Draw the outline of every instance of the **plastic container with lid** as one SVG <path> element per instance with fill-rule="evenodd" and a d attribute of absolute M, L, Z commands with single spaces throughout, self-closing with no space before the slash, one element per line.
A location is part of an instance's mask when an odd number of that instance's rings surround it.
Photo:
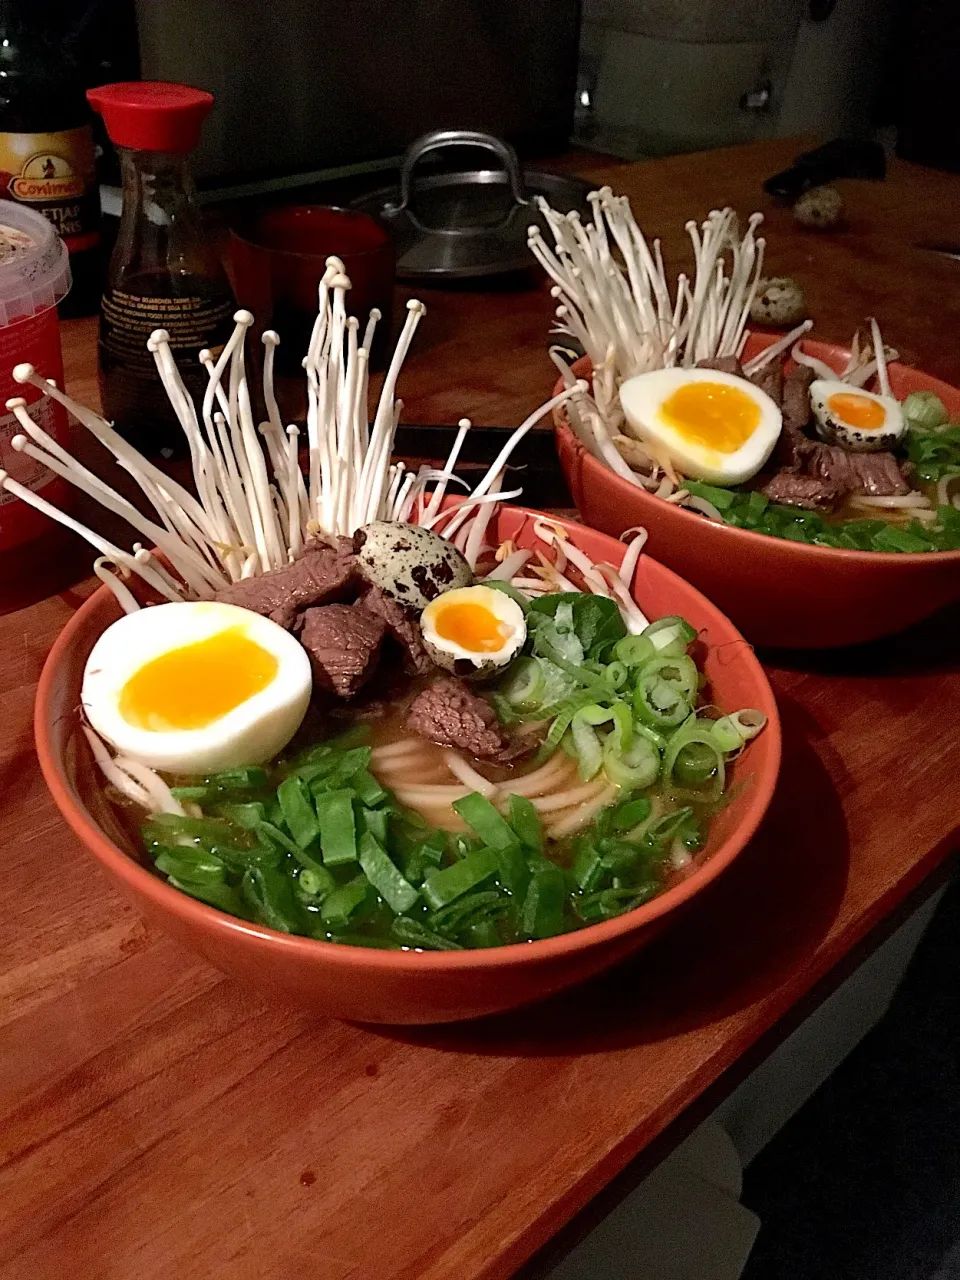
<path fill-rule="evenodd" d="M 236 305 L 223 266 L 207 241 L 186 158 L 199 140 L 202 124 L 214 104 L 212 94 L 184 85 L 147 81 L 113 84 L 87 91 L 90 103 L 101 115 L 120 156 L 123 186 L 121 224 L 109 267 L 102 305 L 99 340 L 100 384 L 104 413 L 127 439 L 148 455 L 167 459 L 187 454 L 184 432 L 163 390 L 146 343 L 154 329 L 167 329 L 173 357 L 190 393 L 201 399 L 208 380 L 197 354 L 205 348 L 218 355 L 230 333 Z"/>
<path fill-rule="evenodd" d="M 31 418 L 58 442 L 66 446 L 68 426 L 65 410 L 33 387 L 15 384 L 11 371 L 19 362 L 28 362 L 62 386 L 63 368 L 57 304 L 70 289 L 71 277 L 67 247 L 45 216 L 5 200 L 0 206 L 0 469 L 56 505 L 66 507 L 70 500 L 70 486 L 33 459 L 13 449 L 10 441 L 23 431 L 14 414 L 6 410 L 6 402 L 15 396 L 24 399 Z M 73 561 L 63 553 L 74 541 L 64 529 L 8 492 L 0 489 L 0 612 L 20 607 L 64 585 L 70 579 Z"/>

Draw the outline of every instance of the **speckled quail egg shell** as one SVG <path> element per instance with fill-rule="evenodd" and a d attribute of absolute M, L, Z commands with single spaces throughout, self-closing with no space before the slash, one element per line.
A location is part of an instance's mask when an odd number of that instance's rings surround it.
<path fill-rule="evenodd" d="M 437 665 L 466 679 L 483 679 L 502 671 L 520 651 L 526 639 L 526 621 L 523 610 L 515 600 L 500 590 L 480 584 L 446 592 L 427 605 L 421 617 L 421 630 L 425 646 Z"/>
<path fill-rule="evenodd" d="M 818 436 L 828 443 L 836 444 L 856 452 L 873 452 L 894 448 L 903 435 L 905 424 L 899 403 L 893 398 L 864 390 L 837 380 L 819 379 L 810 385 L 810 399 Z"/>
<path fill-rule="evenodd" d="M 792 325 L 803 319 L 806 313 L 806 306 L 804 296 L 800 287 L 791 277 L 774 277 L 759 281 L 757 292 L 750 309 L 750 318 L 756 323 L 780 326 Z"/>
<path fill-rule="evenodd" d="M 465 558 L 452 544 L 436 532 L 406 523 L 379 521 L 363 527 L 357 534 L 359 568 L 365 579 L 401 604 L 419 612 L 445 591 L 471 585 L 475 576 Z"/>

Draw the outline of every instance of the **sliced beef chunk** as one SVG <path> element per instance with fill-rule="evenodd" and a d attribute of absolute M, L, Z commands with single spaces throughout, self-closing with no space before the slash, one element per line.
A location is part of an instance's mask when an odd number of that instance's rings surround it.
<path fill-rule="evenodd" d="M 365 607 L 382 618 L 390 635 L 402 646 L 405 656 L 405 667 L 411 674 L 427 674 L 436 669 L 425 647 L 418 619 L 409 611 L 377 587 L 371 586 L 363 595 L 362 602 Z"/>
<path fill-rule="evenodd" d="M 743 369 L 739 359 L 735 356 L 726 356 L 728 357 L 705 358 L 697 362 L 695 368 L 714 370 L 739 377 L 744 377 Z"/>
<path fill-rule="evenodd" d="M 331 604 L 307 609 L 304 613 L 300 639 L 310 657 L 316 683 L 343 698 L 354 696 L 375 670 L 386 628 L 383 619 L 361 605 Z"/>
<path fill-rule="evenodd" d="M 783 367 L 780 359 L 775 359 L 750 376 L 749 381 L 770 396 L 778 406 L 783 407 L 784 385 Z"/>
<path fill-rule="evenodd" d="M 801 431 L 805 429 L 811 419 L 810 387 L 815 378 L 814 370 L 804 365 L 798 365 L 787 374 L 783 383 L 783 401 L 782 408 L 785 426 Z"/>
<path fill-rule="evenodd" d="M 356 577 L 356 560 L 349 540 L 341 539 L 346 546 L 332 545 L 319 541 L 311 541 L 293 563 L 259 576 L 241 580 L 218 592 L 216 600 L 236 605 L 268 617 L 288 629 L 293 628 L 300 610 L 341 600 L 349 596 Z"/>
<path fill-rule="evenodd" d="M 761 490 L 764 496 L 776 503 L 808 510 L 831 510 L 839 500 L 844 491 L 840 486 L 822 478 L 802 475 L 790 469 L 784 469 L 777 473 Z"/>
<path fill-rule="evenodd" d="M 438 745 L 460 749 L 478 758 L 492 759 L 500 755 L 505 745 L 493 708 L 483 698 L 472 693 L 463 682 L 453 677 L 441 677 L 435 680 L 414 699 L 407 716 L 407 726 L 415 732 Z"/>
<path fill-rule="evenodd" d="M 840 447 L 809 441 L 803 451 L 802 468 L 805 473 L 842 486 L 845 492 L 877 496 L 902 496 L 910 492 L 911 488 L 902 473 L 896 458 L 889 452 L 862 453 L 849 451 Z"/>
<path fill-rule="evenodd" d="M 800 468 L 804 450 L 810 443 L 804 432 L 811 418 L 809 388 L 814 378 L 813 370 L 800 364 L 783 379 L 781 408 L 783 421 L 782 430 L 774 452 L 774 461 L 781 466 L 795 470 Z"/>

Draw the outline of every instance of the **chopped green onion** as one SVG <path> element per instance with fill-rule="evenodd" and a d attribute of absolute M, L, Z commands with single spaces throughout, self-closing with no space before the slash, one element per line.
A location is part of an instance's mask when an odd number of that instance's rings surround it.
<path fill-rule="evenodd" d="M 259 867 L 250 867 L 244 872 L 241 884 L 241 892 L 259 920 L 275 930 L 287 933 L 302 932 L 303 924 L 293 893 L 293 886 L 290 878 L 278 869 Z"/>
<path fill-rule="evenodd" d="M 662 886 L 658 880 L 651 879 L 637 885 L 621 888 L 608 888 L 586 895 L 576 903 L 579 914 L 586 924 L 590 924 L 613 918 L 635 909 L 658 894 Z"/>
<path fill-rule="evenodd" d="M 448 951 L 463 950 L 459 944 L 438 934 L 416 919 L 405 916 L 398 916 L 391 923 L 391 933 L 394 938 L 405 946 L 419 949 Z"/>
<path fill-rule="evenodd" d="M 710 503 L 719 511 L 723 512 L 732 506 L 736 496 L 728 490 L 717 487 L 704 482 L 684 479 L 683 486 L 691 494 L 702 498 Z"/>
<path fill-rule="evenodd" d="M 206 884 L 202 885 L 181 880 L 170 874 L 167 881 L 175 888 L 228 914 L 244 920 L 253 920 L 254 916 L 238 887 L 225 884 Z"/>
<path fill-rule="evenodd" d="M 709 723 L 709 729 L 714 742 L 722 752 L 729 753 L 736 750 L 759 733 L 766 723 L 766 716 L 756 710 L 744 709 Z"/>
<path fill-rule="evenodd" d="M 205 786 L 214 787 L 223 791 L 254 790 L 264 789 L 267 785 L 267 775 L 263 768 L 257 767 L 245 767 L 226 770 L 207 776 L 204 780 Z"/>
<path fill-rule="evenodd" d="M 582 892 L 587 892 L 597 887 L 604 872 L 602 856 L 595 844 L 588 838 L 584 838 L 579 845 L 572 865 L 571 872 L 574 882 Z"/>
<path fill-rule="evenodd" d="M 927 551 L 930 545 L 929 541 L 914 534 L 905 529 L 899 528 L 891 524 L 886 524 L 883 529 L 874 536 L 873 541 L 875 549 L 903 553 L 915 553 Z"/>
<path fill-rule="evenodd" d="M 650 637 L 645 634 L 640 635 L 629 635 L 618 641 L 613 650 L 615 659 L 623 663 L 628 667 L 639 667 L 657 655 L 658 651 Z"/>
<path fill-rule="evenodd" d="M 369 832 L 365 832 L 359 840 L 359 863 L 369 881 L 392 910 L 398 914 L 409 911 L 420 896 L 418 890 L 408 882 L 394 864 L 384 848 Z"/>
<path fill-rule="evenodd" d="M 365 807 L 372 808 L 386 800 L 389 794 L 366 768 L 365 768 L 358 771 L 351 779 L 351 786 L 356 796 Z"/>
<path fill-rule="evenodd" d="M 316 811 L 323 862 L 327 866 L 334 866 L 357 861 L 356 825 L 353 804 L 353 793 L 346 789 L 320 793 L 316 797 Z"/>
<path fill-rule="evenodd" d="M 358 917 L 369 903 L 372 893 L 371 886 L 365 875 L 360 874 L 343 885 L 332 891 L 324 900 L 321 907 L 321 917 L 327 927 L 332 931 L 345 928 Z"/>
<path fill-rule="evenodd" d="M 657 676 L 662 681 L 672 686 L 689 702 L 693 702 L 699 687 L 699 673 L 693 660 L 685 654 L 678 656 L 665 656 L 661 654 L 645 664 L 640 669 L 640 679 L 647 679 L 652 676 Z"/>
<path fill-rule="evenodd" d="M 488 890 L 467 894 L 428 916 L 427 921 L 429 927 L 447 934 L 455 933 L 469 918 L 481 912 L 488 912 L 492 909 L 496 912 L 509 909 L 509 901 L 497 890 Z"/>
<path fill-rule="evenodd" d="M 509 798 L 508 820 L 511 828 L 515 832 L 523 847 L 535 853 L 543 853 L 543 828 L 535 805 L 527 797 L 511 794 Z"/>
<path fill-rule="evenodd" d="M 697 633 L 693 627 L 678 615 L 663 617 L 649 625 L 641 634 L 652 642 L 657 651 L 666 656 L 680 656 L 696 638 Z"/>
<path fill-rule="evenodd" d="M 901 407 L 903 415 L 910 426 L 926 431 L 933 431 L 949 422 L 950 416 L 942 400 L 932 391 L 916 391 L 909 394 L 903 402 Z"/>
<path fill-rule="evenodd" d="M 454 802 L 452 806 L 454 810 L 462 819 L 480 838 L 483 844 L 491 848 L 506 847 L 516 843 L 517 839 L 516 833 L 488 799 L 478 792 L 474 792 Z"/>
<path fill-rule="evenodd" d="M 423 897 L 432 909 L 436 910 L 473 889 L 498 872 L 498 862 L 495 852 L 490 849 L 482 849 L 469 853 L 451 866 L 428 875 L 422 886 Z"/>
<path fill-rule="evenodd" d="M 196 885 L 224 884 L 226 880 L 226 868 L 221 858 L 201 848 L 186 846 L 175 846 L 168 848 L 161 848 L 155 857 L 155 864 L 159 870 L 182 881 Z"/>
<path fill-rule="evenodd" d="M 604 747 L 603 768 L 609 780 L 616 785 L 632 790 L 637 790 L 652 786 L 660 773 L 661 757 L 658 749 L 646 736 L 638 735 L 629 748 L 623 751 L 617 751 L 611 735 Z"/>
<path fill-rule="evenodd" d="M 222 802 L 217 807 L 217 815 L 248 830 L 256 830 L 265 819 L 265 808 L 262 802 Z"/>
<path fill-rule="evenodd" d="M 544 676 L 541 661 L 535 657 L 521 656 L 515 660 L 506 676 L 500 684 L 499 692 L 511 706 L 523 709 L 534 709 L 541 704 L 544 685 Z"/>
<path fill-rule="evenodd" d="M 486 948 L 499 946 L 504 942 L 493 919 L 482 918 L 467 928 L 467 943 L 472 948 Z"/>
<path fill-rule="evenodd" d="M 386 846 L 388 839 L 389 819 L 390 815 L 388 809 L 375 809 L 363 806 L 359 810 L 358 818 L 361 832 L 368 832 L 381 844 Z"/>
<path fill-rule="evenodd" d="M 307 786 L 299 776 L 293 775 L 280 784 L 277 790 L 277 795 L 284 820 L 294 840 L 300 848 L 306 849 L 316 840 L 320 833 L 317 815 Z"/>
<path fill-rule="evenodd" d="M 632 830 L 642 823 L 646 821 L 650 814 L 652 806 L 649 798 L 644 796 L 622 802 L 611 809 L 609 820 L 612 830 L 618 832 L 624 832 Z"/>
<path fill-rule="evenodd" d="M 553 865 L 545 865 L 532 876 L 521 910 L 519 924 L 521 934 L 532 939 L 541 939 L 557 935 L 564 930 L 564 906 L 567 892 L 565 878 L 560 868 Z"/>
<path fill-rule="evenodd" d="M 634 689 L 633 706 L 634 712 L 640 721 L 656 729 L 672 728 L 682 723 L 691 712 L 691 700 L 674 684 L 654 673 L 649 676 L 639 676 Z"/>
<path fill-rule="evenodd" d="M 269 842 L 284 849 L 288 852 L 299 858 L 303 852 L 297 844 L 278 827 L 272 823 L 265 820 L 259 824 L 258 833 Z"/>
<path fill-rule="evenodd" d="M 309 900 L 313 904 L 317 904 L 337 886 L 332 874 L 320 865 L 314 868 L 303 868 L 297 877 L 296 886 L 302 898 Z"/>

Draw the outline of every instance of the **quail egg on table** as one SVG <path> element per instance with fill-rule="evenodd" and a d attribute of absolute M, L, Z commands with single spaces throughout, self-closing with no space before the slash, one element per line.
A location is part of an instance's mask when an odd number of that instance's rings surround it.
<path fill-rule="evenodd" d="M 521 649 L 526 638 L 526 620 L 521 606 L 504 592 L 481 584 L 445 592 L 429 603 L 421 615 L 421 630 L 426 648 L 435 662 L 443 668 L 469 677 L 490 675 L 506 666 Z"/>
<path fill-rule="evenodd" d="M 843 201 L 838 190 L 831 186 L 825 185 L 811 188 L 800 196 L 793 207 L 794 218 L 802 226 L 816 230 L 826 230 L 839 224 L 843 214 Z"/>
<path fill-rule="evenodd" d="M 854 451 L 869 452 L 889 449 L 895 446 L 905 431 L 905 423 L 899 403 L 894 398 L 851 386 L 838 380 L 820 379 L 810 385 L 810 399 L 818 436 L 825 441 Z"/>
<path fill-rule="evenodd" d="M 801 289 L 795 280 L 789 277 L 774 277 L 761 279 L 750 309 L 750 319 L 756 323 L 785 327 L 793 325 L 804 319 L 806 312 L 806 303 Z"/>
<path fill-rule="evenodd" d="M 152 768 L 177 773 L 202 774 L 261 763 L 276 755 L 291 739 L 302 722 L 311 696 L 312 680 L 309 658 L 296 638 L 269 619 L 233 605 L 214 602 L 185 602 L 159 605 L 128 614 L 107 628 L 94 645 L 84 669 L 81 698 L 84 715 L 96 732 L 122 754 Z"/>
<path fill-rule="evenodd" d="M 645 373 L 626 380 L 620 388 L 620 400 L 630 431 L 660 464 L 687 477 L 723 486 L 736 485 L 756 474 L 771 455 L 783 425 L 780 410 L 772 398 L 746 379 L 710 369 L 672 368 Z"/>
<path fill-rule="evenodd" d="M 446 590 L 469 586 L 474 580 L 474 573 L 464 556 L 446 539 L 432 530 L 401 522 L 379 521 L 364 526 L 355 536 L 359 568 L 364 578 L 400 604 L 419 611 Z"/>

